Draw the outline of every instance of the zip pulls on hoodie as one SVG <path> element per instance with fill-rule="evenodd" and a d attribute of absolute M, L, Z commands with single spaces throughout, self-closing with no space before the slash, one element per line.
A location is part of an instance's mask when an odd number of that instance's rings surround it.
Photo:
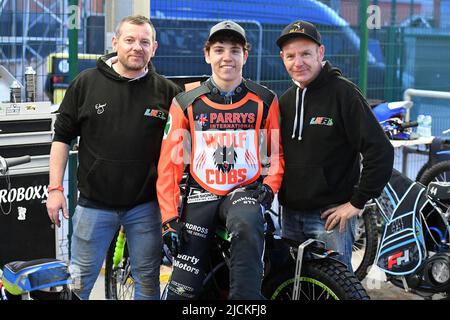
<path fill-rule="evenodd" d="M 303 90 L 302 95 L 302 99 L 300 109 L 300 118 L 298 122 L 299 124 L 299 130 L 298 141 L 302 140 L 302 134 L 304 123 L 303 125 L 304 119 L 304 100 L 307 89 L 307 87 L 306 86 Z M 297 87 L 296 92 L 296 99 L 295 106 L 296 110 L 293 129 L 292 135 L 292 139 L 296 138 L 295 137 L 297 126 L 298 113 L 299 105 L 299 97 L 300 85 L 297 81 L 293 80 Z"/>
<path fill-rule="evenodd" d="M 296 94 L 296 105 L 295 103 L 296 113 L 294 123 L 294 125 L 292 135 L 292 139 L 294 139 L 296 134 L 297 124 L 298 122 L 299 124 L 299 133 L 298 140 L 301 141 L 302 139 L 302 133 L 304 125 L 304 105 L 305 95 L 307 90 L 307 86 L 303 88 L 301 105 L 300 106 L 300 117 L 299 121 L 297 121 L 298 117 L 299 99 L 299 91 L 301 87 L 300 83 L 299 82 L 292 79 L 292 80 L 297 87 Z M 321 69 L 319 75 L 308 85 L 314 85 L 313 83 L 317 81 L 317 79 L 323 71 L 324 66 L 327 64 L 327 61 L 322 61 L 321 65 Z M 341 74 L 340 70 L 336 68 L 332 68 L 331 71 L 335 73 L 333 74 L 341 75 Z"/>

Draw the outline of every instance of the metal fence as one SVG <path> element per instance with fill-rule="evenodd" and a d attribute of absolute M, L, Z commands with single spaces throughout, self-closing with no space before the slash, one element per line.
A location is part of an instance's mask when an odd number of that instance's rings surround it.
<path fill-rule="evenodd" d="M 279 56 L 279 49 L 276 45 L 276 41 L 282 29 L 289 23 L 298 19 L 304 19 L 315 23 L 321 32 L 326 49 L 326 58 L 341 68 L 345 75 L 354 81 L 358 82 L 359 44 L 359 38 L 357 32 L 349 26 L 347 22 L 329 7 L 318 1 L 305 0 L 301 1 L 295 0 L 284 1 L 260 0 L 211 1 L 203 0 L 182 1 L 178 0 L 165 1 L 161 0 L 151 0 L 151 13 L 152 19 L 157 29 L 160 48 L 155 63 L 161 73 L 171 75 L 180 74 L 209 73 L 209 68 L 204 62 L 202 48 L 210 27 L 219 20 L 230 19 L 241 23 L 247 32 L 252 48 L 248 62 L 244 70 L 244 76 L 251 78 L 266 85 L 280 94 L 289 86 L 290 81 L 284 69 Z M 383 67 L 370 52 L 368 56 L 369 74 L 369 84 L 373 98 L 378 98 L 382 95 L 383 81 Z M 175 65 L 173 61 L 182 61 Z"/>
<path fill-rule="evenodd" d="M 68 31 L 72 25 L 79 29 L 79 44 L 80 52 L 103 53 L 104 49 L 103 43 L 98 35 L 104 36 L 104 1 L 95 0 L 89 1 L 80 1 L 80 6 L 70 6 L 68 1 L 44 0 L 37 1 L 31 0 L 0 0 L 0 64 L 23 85 L 24 81 L 24 74 L 27 67 L 31 66 L 37 73 L 37 101 L 44 101 L 52 99 L 50 91 L 46 93 L 51 83 L 65 84 L 69 83 L 68 74 L 69 67 L 67 58 L 58 60 L 55 54 L 67 54 L 69 44 Z M 90 63 L 80 64 L 80 71 L 94 64 Z M 60 71 L 54 79 L 47 77 L 52 76 L 56 69 Z M 2 89 L 0 97 L 3 101 L 7 95 Z M 80 17 L 79 21 L 74 17 L 78 15 Z"/>
<path fill-rule="evenodd" d="M 321 32 L 326 49 L 326 58 L 343 71 L 344 75 L 356 83 L 360 81 L 358 68 L 360 56 L 360 32 L 359 1 L 271 0 L 150 0 L 148 11 L 157 29 L 157 36 L 160 45 L 154 62 L 158 71 L 166 76 L 208 74 L 210 69 L 204 62 L 202 49 L 209 28 L 220 19 L 232 19 L 241 23 L 247 31 L 252 48 L 248 62 L 244 70 L 244 75 L 268 86 L 278 93 L 282 93 L 290 82 L 281 62 L 275 41 L 284 25 L 299 18 L 314 22 Z M 110 3 L 103 0 L 92 0 L 78 1 L 78 6 L 70 6 L 68 1 L 44 0 L 1 0 L 0 5 L 0 63 L 22 83 L 25 69 L 30 65 L 36 69 L 39 76 L 38 98 L 42 100 L 52 99 L 44 93 L 49 80 L 47 76 L 59 70 L 63 75 L 68 72 L 67 59 L 52 61 L 51 53 L 66 53 L 69 45 L 68 29 L 76 22 L 78 31 L 78 53 L 103 54 L 112 34 L 105 35 L 105 19 Z M 381 16 L 379 25 L 369 29 L 367 64 L 368 98 L 392 100 L 401 99 L 403 91 L 408 87 L 436 90 L 450 90 L 450 74 L 444 71 L 450 68 L 450 62 L 446 58 L 450 52 L 450 31 L 419 23 L 423 28 L 406 27 L 418 22 L 412 18 L 426 9 L 421 7 L 426 1 L 396 1 L 396 9 L 392 10 L 392 1 L 370 1 L 369 5 L 378 4 Z M 93 65 L 94 57 L 81 55 L 77 72 Z M 70 79 L 56 76 L 52 82 L 67 84 Z M 75 21 L 74 13 L 78 14 L 79 20 Z M 392 22 L 392 14 L 397 16 Z"/>

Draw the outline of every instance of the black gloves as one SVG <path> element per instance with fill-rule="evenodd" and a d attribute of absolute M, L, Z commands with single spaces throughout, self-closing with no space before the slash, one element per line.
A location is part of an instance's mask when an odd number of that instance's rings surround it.
<path fill-rule="evenodd" d="M 166 244 L 170 251 L 173 257 L 176 257 L 179 251 L 180 247 L 180 242 L 179 233 L 181 232 L 182 224 L 179 220 L 179 218 L 177 217 L 164 223 L 163 228 L 163 235 L 162 233 L 164 243 Z"/>
<path fill-rule="evenodd" d="M 266 210 L 270 209 L 274 196 L 274 194 L 270 186 L 258 182 L 254 182 L 244 187 L 245 191 L 252 191 L 250 195 L 252 197 L 256 199 Z"/>

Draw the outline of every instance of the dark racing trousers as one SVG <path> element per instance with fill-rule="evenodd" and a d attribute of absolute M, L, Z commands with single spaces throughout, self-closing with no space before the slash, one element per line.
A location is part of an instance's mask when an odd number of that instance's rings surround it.
<path fill-rule="evenodd" d="M 263 277 L 264 232 L 265 224 L 263 213 L 263 208 L 254 198 L 250 197 L 248 191 L 239 189 L 223 197 L 219 197 L 201 189 L 194 188 L 190 190 L 189 195 L 183 209 L 182 219 L 184 226 L 180 236 L 181 240 L 180 251 L 174 260 L 172 276 L 168 286 L 167 299 L 198 299 L 203 292 L 205 279 L 209 266 L 210 250 L 214 242 L 214 236 L 217 225 L 225 225 L 231 242 L 230 253 L 230 269 L 229 273 L 230 283 L 229 299 L 237 299 L 254 300 L 263 299 L 261 292 L 261 285 Z"/>

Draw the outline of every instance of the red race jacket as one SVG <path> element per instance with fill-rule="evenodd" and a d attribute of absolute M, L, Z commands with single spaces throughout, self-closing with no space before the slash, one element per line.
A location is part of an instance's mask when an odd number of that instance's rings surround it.
<path fill-rule="evenodd" d="M 266 88 L 248 80 L 244 80 L 240 86 L 234 102 L 229 104 L 221 104 L 214 101 L 223 99 L 208 80 L 199 87 L 187 92 L 182 93 L 173 99 L 169 112 L 169 117 L 165 128 L 158 167 L 157 194 L 163 223 L 178 216 L 178 208 L 180 197 L 179 185 L 186 165 L 190 165 L 190 176 L 204 189 L 218 196 L 224 196 L 237 187 L 252 183 L 262 175 L 264 176 L 263 182 L 271 187 L 275 194 L 280 188 L 284 171 L 284 161 L 279 124 L 280 116 L 278 101 L 276 95 Z"/>

